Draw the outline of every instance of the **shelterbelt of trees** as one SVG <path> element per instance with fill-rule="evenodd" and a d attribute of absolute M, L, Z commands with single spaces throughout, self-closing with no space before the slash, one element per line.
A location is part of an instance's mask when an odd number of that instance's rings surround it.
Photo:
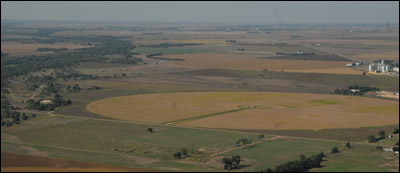
<path fill-rule="evenodd" d="M 25 75 L 31 72 L 40 71 L 46 69 L 59 69 L 71 66 L 77 65 L 82 62 L 108 62 L 105 55 L 121 55 L 124 57 L 117 59 L 113 59 L 111 63 L 123 63 L 136 64 L 143 61 L 141 58 L 132 57 L 133 53 L 129 52 L 135 48 L 129 41 L 119 40 L 119 37 L 102 36 L 97 37 L 70 37 L 66 38 L 62 37 L 50 37 L 55 40 L 66 42 L 81 42 L 94 45 L 94 47 L 78 49 L 72 52 L 60 52 L 52 54 L 42 55 L 31 55 L 20 57 L 14 57 L 10 55 L 1 56 L 1 87 L 5 86 L 8 78 L 21 75 Z"/>

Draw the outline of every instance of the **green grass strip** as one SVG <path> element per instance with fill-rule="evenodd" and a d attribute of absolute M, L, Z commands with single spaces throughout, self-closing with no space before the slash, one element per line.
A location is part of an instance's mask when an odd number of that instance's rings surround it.
<path fill-rule="evenodd" d="M 252 108 L 250 107 L 244 107 L 246 108 L 241 108 L 227 111 L 215 113 L 209 114 L 204 115 L 190 118 L 184 119 L 173 121 L 163 123 L 161 124 L 165 124 L 172 125 L 177 124 L 190 121 L 197 120 L 210 117 L 224 114 L 236 112 L 245 110 L 250 109 Z"/>

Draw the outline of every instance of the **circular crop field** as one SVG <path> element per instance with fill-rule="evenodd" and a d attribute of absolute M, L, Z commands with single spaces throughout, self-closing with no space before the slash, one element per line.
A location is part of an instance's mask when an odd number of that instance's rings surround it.
<path fill-rule="evenodd" d="M 93 102 L 87 106 L 87 110 L 102 115 L 118 119 L 140 122 L 144 122 L 197 127 L 236 129 L 312 129 L 344 128 L 350 128 L 398 124 L 399 120 L 399 106 L 397 101 L 351 96 L 294 93 L 266 92 L 183 92 L 181 93 L 172 93 L 152 94 L 118 97 L 105 99 Z"/>

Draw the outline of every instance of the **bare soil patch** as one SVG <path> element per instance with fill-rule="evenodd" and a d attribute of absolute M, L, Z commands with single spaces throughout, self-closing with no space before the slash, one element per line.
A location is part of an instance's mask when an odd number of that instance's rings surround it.
<path fill-rule="evenodd" d="M 23 154 L 1 151 L 1 172 L 153 172 L 150 170 L 138 168 L 125 167 L 103 164 L 98 164 L 71 160 L 45 157 L 34 156 Z"/>

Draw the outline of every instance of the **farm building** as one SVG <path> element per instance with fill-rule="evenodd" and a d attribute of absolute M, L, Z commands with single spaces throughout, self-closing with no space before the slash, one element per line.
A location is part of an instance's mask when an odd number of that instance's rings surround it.
<path fill-rule="evenodd" d="M 369 70 L 370 72 L 374 72 L 375 70 L 375 65 L 373 64 L 369 64 Z"/>
<path fill-rule="evenodd" d="M 354 93 L 356 92 L 360 92 L 360 90 L 358 89 L 351 89 L 350 91 Z"/>
<path fill-rule="evenodd" d="M 49 104 L 53 101 L 51 100 L 44 100 L 40 101 L 40 104 Z"/>
<path fill-rule="evenodd" d="M 386 152 L 393 152 L 393 149 L 391 148 L 384 148 L 383 150 Z"/>

